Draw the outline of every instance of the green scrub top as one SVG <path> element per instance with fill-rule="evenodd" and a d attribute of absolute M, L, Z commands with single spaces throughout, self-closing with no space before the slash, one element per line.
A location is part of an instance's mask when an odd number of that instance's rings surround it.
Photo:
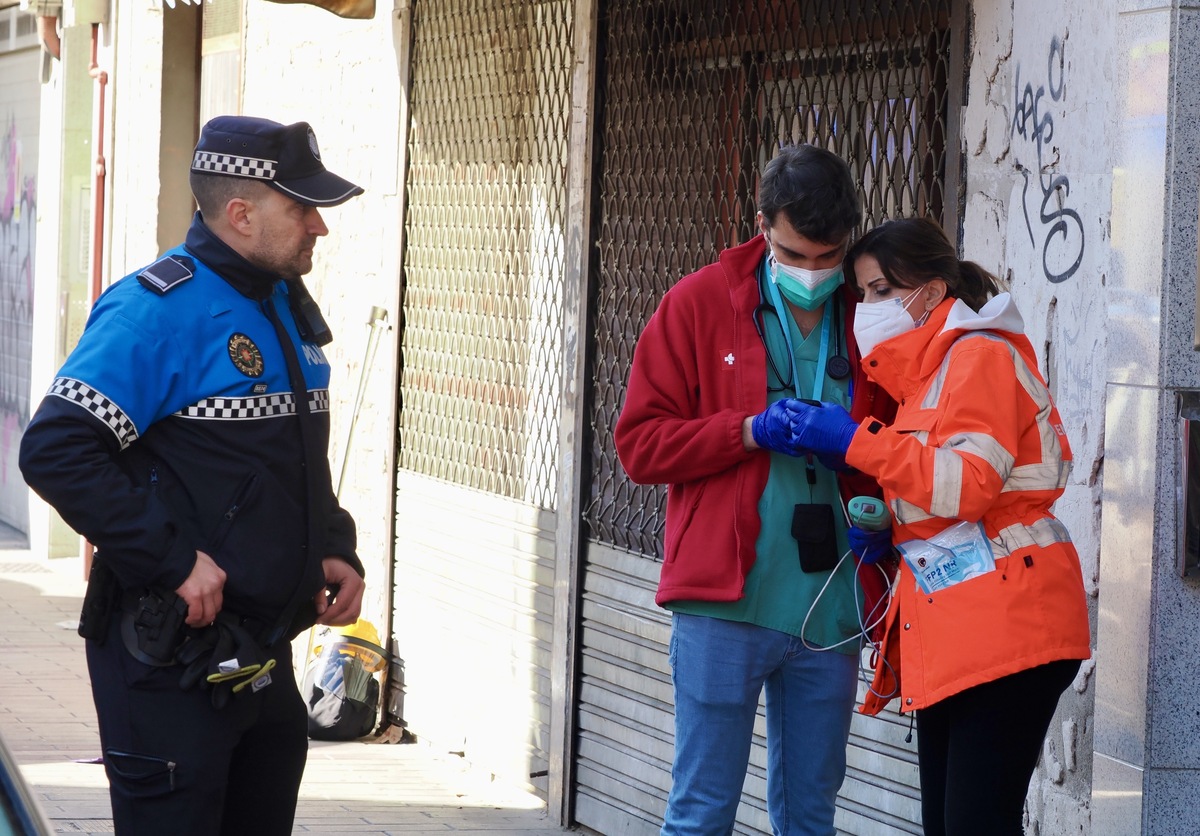
<path fill-rule="evenodd" d="M 807 459 L 771 452 L 769 478 L 758 505 L 762 526 L 756 545 L 756 561 L 746 579 L 742 599 L 732 602 L 674 601 L 665 606 L 672 611 L 750 623 L 801 637 L 808 645 L 825 648 L 837 645 L 836 652 L 856 655 L 860 642 L 848 640 L 859 634 L 863 594 L 856 580 L 853 555 L 847 555 L 846 523 L 835 475 L 813 458 L 817 484 L 811 486 L 806 472 Z M 798 544 L 791 531 L 794 506 L 799 503 L 820 503 L 832 506 L 837 536 L 838 555 L 845 557 L 834 571 L 806 573 L 801 570 Z M 786 397 L 811 398 L 821 342 L 821 327 L 814 328 L 805 339 L 785 304 L 785 317 L 795 347 L 799 394 L 791 389 L 768 393 L 769 404 Z M 774 315 L 768 311 L 763 314 L 762 331 L 775 365 L 786 377 L 790 363 L 786 341 Z M 849 408 L 849 379 L 835 380 L 826 375 L 821 398 Z M 768 364 L 768 387 L 777 389 L 784 385 Z M 831 333 L 830 357 L 837 342 Z"/>

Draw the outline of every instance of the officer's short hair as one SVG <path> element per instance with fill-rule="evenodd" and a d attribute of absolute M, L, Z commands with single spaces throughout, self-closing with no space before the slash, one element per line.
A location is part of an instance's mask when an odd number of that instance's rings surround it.
<path fill-rule="evenodd" d="M 769 227 L 782 210 L 796 232 L 813 241 L 823 243 L 840 243 L 862 222 L 858 191 L 848 164 L 835 154 L 813 145 L 784 145 L 764 169 L 759 186 L 758 205 Z"/>
<path fill-rule="evenodd" d="M 229 201 L 235 198 L 260 199 L 269 188 L 266 184 L 254 180 L 217 175 L 192 170 L 189 175 L 190 187 L 202 216 L 206 218 L 215 218 L 221 215 Z"/>

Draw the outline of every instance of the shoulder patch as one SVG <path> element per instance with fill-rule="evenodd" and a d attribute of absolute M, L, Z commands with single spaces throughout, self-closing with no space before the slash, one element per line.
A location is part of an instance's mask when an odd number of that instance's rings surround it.
<path fill-rule="evenodd" d="M 235 367 L 243 374 L 252 378 L 261 377 L 264 371 L 264 361 L 260 350 L 250 337 L 241 333 L 235 333 L 230 336 L 227 345 L 228 354 Z"/>
<path fill-rule="evenodd" d="M 190 257 L 173 255 L 164 257 L 142 270 L 137 276 L 138 281 L 144 286 L 159 295 L 163 295 L 172 289 L 192 278 L 195 271 L 194 263 Z"/>

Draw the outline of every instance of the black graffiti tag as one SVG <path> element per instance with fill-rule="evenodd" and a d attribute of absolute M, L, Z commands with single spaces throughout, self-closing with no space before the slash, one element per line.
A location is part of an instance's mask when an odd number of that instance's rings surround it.
<path fill-rule="evenodd" d="M 1054 172 L 1057 162 L 1057 149 L 1050 144 L 1055 130 L 1052 114 L 1041 112 L 1042 98 L 1048 91 L 1053 102 L 1061 101 L 1065 92 L 1065 47 L 1055 36 L 1051 42 L 1047 64 L 1047 84 L 1034 88 L 1032 83 L 1026 83 L 1022 91 L 1020 80 L 1020 64 L 1016 70 L 1016 93 L 1012 133 L 1035 143 L 1036 151 L 1038 184 L 1041 191 L 1041 202 L 1039 210 L 1039 230 L 1046 229 L 1041 245 L 1043 273 L 1052 284 L 1066 281 L 1077 271 L 1082 261 L 1085 247 L 1085 235 L 1083 223 L 1078 213 L 1066 205 L 1070 195 L 1070 182 L 1067 176 Z M 1031 178 L 1031 171 L 1018 163 L 1017 167 L 1024 179 L 1022 195 L 1023 210 L 1032 246 L 1037 246 L 1027 201 Z M 1048 148 L 1056 154 L 1054 161 L 1048 164 L 1043 152 Z M 1060 267 L 1074 256 L 1065 270 Z"/>

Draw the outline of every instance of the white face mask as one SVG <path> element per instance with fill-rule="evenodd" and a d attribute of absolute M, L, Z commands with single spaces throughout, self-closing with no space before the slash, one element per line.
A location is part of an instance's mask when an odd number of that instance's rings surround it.
<path fill-rule="evenodd" d="M 907 305 L 923 288 L 917 288 L 905 298 L 898 298 L 872 303 L 857 303 L 853 331 L 861 356 L 866 357 L 883 341 L 913 329 L 916 324 L 913 318 L 907 311 Z"/>

